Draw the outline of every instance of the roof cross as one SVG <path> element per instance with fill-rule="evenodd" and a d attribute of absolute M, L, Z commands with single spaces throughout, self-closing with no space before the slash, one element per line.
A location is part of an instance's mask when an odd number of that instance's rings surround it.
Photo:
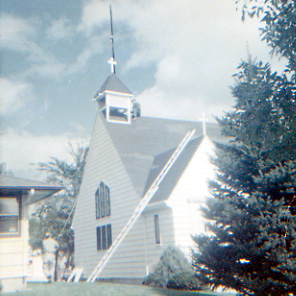
<path fill-rule="evenodd" d="M 200 119 L 202 123 L 203 131 L 203 136 L 207 135 L 206 134 L 206 127 L 207 117 L 206 119 L 205 114 L 203 111 L 202 116 Z"/>
<path fill-rule="evenodd" d="M 115 68 L 116 62 L 114 58 L 115 57 L 111 57 L 108 61 L 108 62 L 111 66 L 111 73 L 114 73 L 115 75 Z"/>

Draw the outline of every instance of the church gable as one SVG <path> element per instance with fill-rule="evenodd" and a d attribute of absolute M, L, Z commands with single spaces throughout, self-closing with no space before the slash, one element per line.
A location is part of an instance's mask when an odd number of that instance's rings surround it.
<path fill-rule="evenodd" d="M 95 127 L 93 133 L 79 196 L 74 218 L 73 227 L 75 231 L 75 244 L 77 264 L 82 264 L 86 267 L 85 274 L 89 274 L 103 255 L 103 251 L 109 247 L 112 239 L 114 240 L 120 232 L 125 224 L 132 214 L 140 199 L 134 188 L 129 176 L 113 143 L 105 127 L 104 118 L 100 112 L 97 116 Z M 105 272 L 110 272 L 108 267 Z"/>
<path fill-rule="evenodd" d="M 95 195 L 102 181 L 111 190 L 120 187 L 128 187 L 129 185 L 133 188 L 131 181 L 123 163 L 106 128 L 105 127 L 105 119 L 101 113 L 98 113 L 87 158 L 82 182 L 77 207 L 77 213 L 79 209 L 84 207 L 83 203 L 90 202 L 86 200 L 91 199 L 91 202 L 95 205 Z M 88 216 L 95 216 L 95 206 L 93 208 L 93 213 L 88 213 Z M 77 218 L 75 215 L 75 221 Z"/>

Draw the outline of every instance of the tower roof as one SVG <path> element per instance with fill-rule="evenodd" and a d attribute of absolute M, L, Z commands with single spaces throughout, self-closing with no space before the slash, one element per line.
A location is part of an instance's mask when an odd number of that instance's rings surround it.
<path fill-rule="evenodd" d="M 98 92 L 96 93 L 95 98 L 104 93 L 105 92 L 113 92 L 125 94 L 133 96 L 131 95 L 133 95 L 131 91 L 122 83 L 116 75 L 117 74 L 112 73 L 106 80 L 103 84 Z"/>

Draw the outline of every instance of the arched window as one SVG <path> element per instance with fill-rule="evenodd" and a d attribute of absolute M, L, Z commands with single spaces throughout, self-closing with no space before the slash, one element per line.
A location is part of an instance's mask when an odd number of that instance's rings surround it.
<path fill-rule="evenodd" d="M 96 203 L 96 218 L 98 219 L 110 216 L 111 215 L 110 198 L 110 191 L 109 187 L 104 184 L 106 183 L 101 182 L 98 189 L 97 190 L 95 195 Z"/>

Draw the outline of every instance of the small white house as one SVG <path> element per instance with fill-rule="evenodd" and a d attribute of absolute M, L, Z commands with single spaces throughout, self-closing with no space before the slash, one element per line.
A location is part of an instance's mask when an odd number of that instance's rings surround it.
<path fill-rule="evenodd" d="M 29 242 L 28 208 L 30 205 L 55 193 L 61 190 L 62 186 L 55 186 L 39 182 L 17 178 L 9 176 L 0 175 L 0 281 L 3 292 L 14 291 L 25 288 L 28 274 L 29 256 Z"/>
<path fill-rule="evenodd" d="M 161 182 L 157 191 L 136 222 L 100 274 L 98 278 L 112 281 L 141 282 L 146 275 L 153 270 L 163 250 L 169 245 L 177 245 L 188 255 L 193 245 L 191 235 L 201 233 L 205 230 L 200 208 L 209 194 L 207 181 L 214 178 L 214 168 L 210 159 L 214 154 L 214 141 L 224 141 L 216 124 L 208 123 L 205 132 L 205 123 L 147 117 L 140 117 L 140 109 L 132 94 L 113 72 L 95 96 L 98 110 L 73 223 L 75 234 L 75 265 L 84 268 L 83 277 L 87 278 L 122 230 L 125 224 L 133 214 L 134 210 L 182 140 L 186 133 L 195 129 L 194 135 Z"/>

